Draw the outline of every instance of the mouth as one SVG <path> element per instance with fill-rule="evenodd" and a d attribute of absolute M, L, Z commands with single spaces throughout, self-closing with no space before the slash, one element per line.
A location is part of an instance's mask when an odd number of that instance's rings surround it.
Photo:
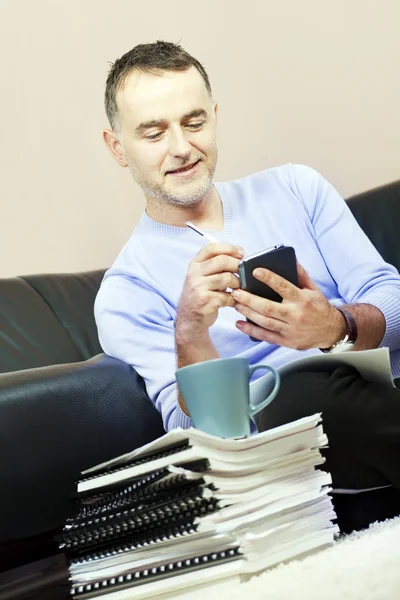
<path fill-rule="evenodd" d="M 195 170 L 196 167 L 200 161 L 200 158 L 199 160 L 186 166 L 172 171 L 167 171 L 166 175 L 174 175 L 183 176 L 192 174 Z"/>

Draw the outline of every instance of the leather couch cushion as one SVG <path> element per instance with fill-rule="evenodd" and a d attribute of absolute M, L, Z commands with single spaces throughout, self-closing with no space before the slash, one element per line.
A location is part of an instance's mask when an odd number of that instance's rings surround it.
<path fill-rule="evenodd" d="M 0 378 L 0 480 L 0 545 L 8 540 L 32 536 L 62 527 L 73 508 L 70 498 L 75 489 L 75 479 L 82 470 L 146 444 L 164 433 L 161 417 L 146 394 L 143 381 L 130 366 L 114 358 L 102 354 L 83 362 L 30 369 L 16 373 L 3 374 Z"/>
<path fill-rule="evenodd" d="M 361 227 L 385 260 L 400 270 L 400 245 L 399 238 L 400 216 L 400 180 L 351 197 L 347 201 L 350 209 Z M 343 240 L 343 243 L 351 244 L 351 240 Z"/>
<path fill-rule="evenodd" d="M 79 274 L 38 275 L 5 279 L 0 280 L 0 374 L 24 369 L 86 360 L 102 351 L 98 339 L 93 313 L 94 302 L 104 271 L 97 271 Z"/>
<path fill-rule="evenodd" d="M 94 318 L 94 302 L 104 274 L 103 270 L 75 274 L 65 274 L 25 276 L 24 279 L 45 301 L 68 334 L 79 354 L 79 360 L 86 360 L 102 351 L 98 338 L 97 330 Z"/>

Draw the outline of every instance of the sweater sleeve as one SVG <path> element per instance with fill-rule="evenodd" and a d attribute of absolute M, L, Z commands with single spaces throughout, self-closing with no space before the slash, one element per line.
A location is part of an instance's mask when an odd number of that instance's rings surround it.
<path fill-rule="evenodd" d="M 333 186 L 314 170 L 300 165 L 291 165 L 291 171 L 289 175 L 291 187 L 303 205 L 312 224 L 315 239 L 326 265 L 337 285 L 340 295 L 349 303 L 365 303 L 373 305 L 380 309 L 386 319 L 386 331 L 380 346 L 387 346 L 392 351 L 400 348 L 400 277 L 396 268 L 385 262 L 358 224 L 346 203 Z"/>
<path fill-rule="evenodd" d="M 166 302 L 159 294 L 132 277 L 110 272 L 105 276 L 95 302 L 95 316 L 100 342 L 104 352 L 129 364 L 143 377 L 148 395 L 162 416 L 164 427 L 166 431 L 179 427 L 186 428 L 192 426 L 192 421 L 181 409 L 178 402 L 177 386 L 175 377 L 176 365 L 174 323 Z"/>

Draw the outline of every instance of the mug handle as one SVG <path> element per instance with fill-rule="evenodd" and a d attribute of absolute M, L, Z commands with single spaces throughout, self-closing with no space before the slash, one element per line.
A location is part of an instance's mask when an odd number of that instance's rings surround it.
<path fill-rule="evenodd" d="M 249 375 L 251 376 L 255 371 L 260 369 L 269 371 L 269 372 L 273 373 L 275 380 L 274 388 L 264 401 L 256 405 L 249 403 L 249 416 L 251 417 L 267 406 L 273 401 L 277 394 L 280 387 L 280 376 L 278 371 L 274 368 L 268 365 L 261 364 L 249 367 Z"/>

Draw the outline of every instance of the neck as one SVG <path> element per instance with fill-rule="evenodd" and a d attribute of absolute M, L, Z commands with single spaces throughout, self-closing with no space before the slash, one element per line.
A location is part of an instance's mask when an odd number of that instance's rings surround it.
<path fill-rule="evenodd" d="M 200 200 L 195 205 L 187 206 L 176 206 L 156 201 L 152 198 L 146 198 L 146 213 L 153 220 L 163 224 L 179 227 L 184 227 L 186 221 L 190 221 L 202 228 L 217 231 L 222 231 L 224 224 L 223 208 L 222 202 L 216 189 L 213 185 L 209 192 Z"/>

